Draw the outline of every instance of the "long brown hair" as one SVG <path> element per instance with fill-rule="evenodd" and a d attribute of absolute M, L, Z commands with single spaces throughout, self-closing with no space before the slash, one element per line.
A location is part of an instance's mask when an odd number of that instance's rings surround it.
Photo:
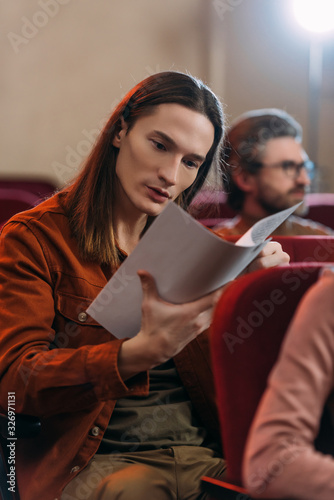
<path fill-rule="evenodd" d="M 96 261 L 102 264 L 111 264 L 113 268 L 117 268 L 120 263 L 112 222 L 112 211 L 115 181 L 115 171 L 118 149 L 112 145 L 116 133 L 120 130 L 122 117 L 128 125 L 128 132 L 139 117 L 152 112 L 152 107 L 165 103 L 176 103 L 196 111 L 206 116 L 214 126 L 214 141 L 201 167 L 193 184 L 182 193 L 175 201 L 186 210 L 192 199 L 202 186 L 212 165 L 218 166 L 219 158 L 218 149 L 220 145 L 223 133 L 223 114 L 220 102 L 211 90 L 199 80 L 189 75 L 177 72 L 162 72 L 148 77 L 133 88 L 122 100 L 114 110 L 86 161 L 82 171 L 72 184 L 63 190 L 63 202 L 68 216 L 72 234 L 77 240 L 83 258 Z"/>

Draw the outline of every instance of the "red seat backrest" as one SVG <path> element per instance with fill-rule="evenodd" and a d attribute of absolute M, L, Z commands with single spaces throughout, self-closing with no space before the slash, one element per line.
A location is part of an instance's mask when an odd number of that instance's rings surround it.
<path fill-rule="evenodd" d="M 17 213 L 31 208 L 39 203 L 40 199 L 37 195 L 30 192 L 24 190 L 14 189 L 0 189 L 0 226 L 5 222 L 11 217 Z"/>
<path fill-rule="evenodd" d="M 305 217 L 315 221 L 321 222 L 323 224 L 334 229 L 334 193 L 310 193 L 306 195 L 306 202 L 309 208 L 308 212 Z"/>
<path fill-rule="evenodd" d="M 290 263 L 299 262 L 334 262 L 334 236 L 308 235 L 306 236 L 274 236 L 271 241 L 276 241 L 282 245 L 282 249 L 290 255 Z M 235 242 L 241 237 L 238 235 L 232 235 L 225 238 L 228 241 Z"/>
<path fill-rule="evenodd" d="M 216 308 L 211 329 L 211 352 L 223 448 L 228 467 L 228 481 L 241 485 L 241 465 L 246 436 L 257 406 L 265 387 L 268 375 L 277 358 L 284 335 L 296 308 L 305 291 L 317 280 L 320 269 L 327 264 L 309 263 L 272 268 L 251 273 L 236 280 L 227 287 Z"/>
<path fill-rule="evenodd" d="M 236 213 L 227 203 L 227 195 L 223 192 L 213 192 L 202 190 L 194 199 L 191 205 L 191 214 L 203 224 L 209 227 L 213 227 L 219 223 L 223 219 L 228 219 L 234 217 Z M 334 229 L 334 193 L 310 193 L 305 196 L 306 203 L 309 209 L 304 217 L 323 224 Z"/>
<path fill-rule="evenodd" d="M 208 219 L 210 218 L 219 220 L 223 218 L 229 218 L 234 217 L 236 213 L 227 203 L 227 195 L 222 191 L 213 191 L 203 190 L 198 193 L 195 197 L 191 204 L 189 212 L 197 219 Z"/>
<path fill-rule="evenodd" d="M 57 188 L 54 184 L 48 181 L 41 180 L 27 179 L 7 179 L 0 178 L 0 189 L 16 189 L 20 190 L 27 191 L 39 197 L 37 198 L 43 199 L 49 196 L 54 193 Z"/>
<path fill-rule="evenodd" d="M 283 250 L 290 255 L 290 262 L 334 262 L 334 236 L 323 236 L 312 235 L 308 236 L 278 236 L 273 237 L 273 241 L 279 242 L 282 246 Z"/>

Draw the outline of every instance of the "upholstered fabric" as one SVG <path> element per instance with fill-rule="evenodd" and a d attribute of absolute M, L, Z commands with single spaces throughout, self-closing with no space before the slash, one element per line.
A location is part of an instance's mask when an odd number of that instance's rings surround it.
<path fill-rule="evenodd" d="M 304 262 L 334 262 L 334 236 L 327 236 L 313 235 L 311 236 L 276 236 L 272 238 L 272 241 L 276 241 L 282 245 L 282 249 L 289 254 L 291 263 Z M 236 242 L 241 236 L 237 235 L 227 236 L 225 239 L 232 242 Z"/>
<path fill-rule="evenodd" d="M 20 189 L 8 189 L 0 188 L 0 226 L 4 223 L 11 217 L 15 214 L 33 207 L 38 204 L 39 200 L 37 195 L 27 191 Z"/>
<path fill-rule="evenodd" d="M 216 308 L 211 329 L 211 351 L 223 446 L 228 467 L 228 479 L 235 484 L 241 484 L 241 465 L 245 442 L 250 424 L 265 387 L 268 374 L 277 358 L 285 332 L 300 299 L 311 284 L 316 281 L 319 271 L 326 264 L 309 263 L 305 264 L 296 264 L 263 270 L 246 275 L 232 282 L 223 294 Z"/>
<path fill-rule="evenodd" d="M 194 199 L 191 206 L 192 215 L 202 223 L 209 227 L 213 227 L 218 224 L 224 219 L 231 219 L 237 214 L 227 203 L 227 195 L 223 192 L 219 192 L 201 191 Z M 309 209 L 305 216 L 306 218 L 323 224 L 334 229 L 334 193 L 310 193 L 305 196 L 305 201 Z"/>

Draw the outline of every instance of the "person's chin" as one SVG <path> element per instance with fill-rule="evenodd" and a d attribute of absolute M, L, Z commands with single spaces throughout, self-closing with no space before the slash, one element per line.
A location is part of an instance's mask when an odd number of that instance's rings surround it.
<path fill-rule="evenodd" d="M 302 201 L 303 203 L 295 210 L 294 214 L 300 216 L 305 216 L 308 212 L 308 207 L 306 203 L 304 198 L 295 198 L 291 204 L 291 206 L 292 206 Z"/>
<path fill-rule="evenodd" d="M 167 205 L 167 203 L 159 204 L 154 203 L 150 203 L 147 207 L 145 211 L 148 216 L 158 216 L 164 209 Z"/>

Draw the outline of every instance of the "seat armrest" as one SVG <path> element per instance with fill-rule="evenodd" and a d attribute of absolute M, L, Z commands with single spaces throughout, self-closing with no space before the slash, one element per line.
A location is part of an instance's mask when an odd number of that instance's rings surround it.
<path fill-rule="evenodd" d="M 207 493 L 214 499 L 229 500 L 252 500 L 245 489 L 239 486 L 220 480 L 212 478 L 205 476 L 204 475 L 201 479 L 202 492 L 203 491 Z"/>

